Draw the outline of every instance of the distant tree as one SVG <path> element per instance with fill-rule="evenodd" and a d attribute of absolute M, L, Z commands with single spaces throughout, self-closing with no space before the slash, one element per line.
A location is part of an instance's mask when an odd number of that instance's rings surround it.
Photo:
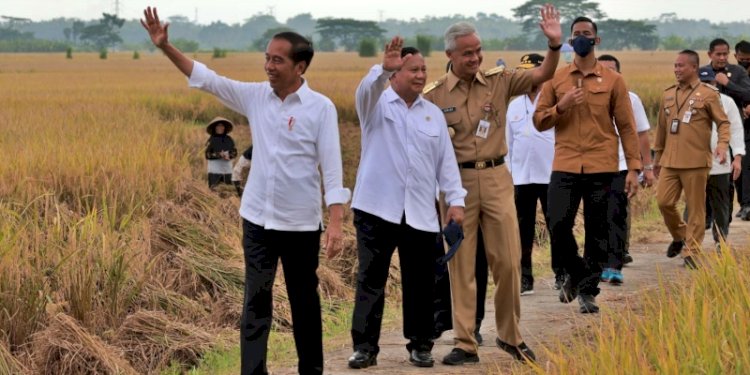
<path fill-rule="evenodd" d="M 544 4 L 549 3 L 553 4 L 560 13 L 562 29 L 564 33 L 569 27 L 570 22 L 579 16 L 587 16 L 597 22 L 606 17 L 605 13 L 599 9 L 599 3 L 587 0 L 529 0 L 518 7 L 512 9 L 514 13 L 514 17 L 520 20 L 522 24 L 523 31 L 528 32 L 539 32 L 539 26 L 538 26 L 540 10 Z"/>
<path fill-rule="evenodd" d="M 310 13 L 302 13 L 290 18 L 286 20 L 286 26 L 298 33 L 302 35 L 312 35 L 315 31 L 316 22 Z"/>
<path fill-rule="evenodd" d="M 140 59 L 140 55 L 138 51 L 136 49 L 133 54 L 132 59 L 136 60 Z"/>
<path fill-rule="evenodd" d="M 430 56 L 432 49 L 433 37 L 426 35 L 416 35 L 416 46 L 421 52 L 422 56 L 426 57 Z"/>
<path fill-rule="evenodd" d="M 14 29 L 10 27 L 0 27 L 0 40 L 16 41 L 19 40 L 34 40 L 34 34 L 30 32 L 22 32 Z"/>
<path fill-rule="evenodd" d="M 619 50 L 631 48 L 636 48 L 646 50 L 653 50 L 658 47 L 659 39 L 655 31 L 657 26 L 647 24 L 643 21 L 623 20 L 617 20 L 611 19 L 598 22 L 599 31 L 598 35 L 602 37 L 602 49 Z"/>
<path fill-rule="evenodd" d="M 178 38 L 169 42 L 181 51 L 186 53 L 190 53 L 197 52 L 199 48 L 199 43 L 195 41 L 182 38 Z"/>
<path fill-rule="evenodd" d="M 170 16 L 168 19 L 169 22 L 174 24 L 179 23 L 191 23 L 190 19 L 188 17 L 181 15 L 173 15 L 175 16 Z"/>
<path fill-rule="evenodd" d="M 101 50 L 115 45 L 122 42 L 122 39 L 119 35 L 118 31 L 123 25 L 125 20 L 114 15 L 106 13 L 103 13 L 103 17 L 98 24 L 95 24 L 84 27 L 81 32 L 80 39 L 82 41 L 92 45 Z"/>
<path fill-rule="evenodd" d="M 383 35 L 386 30 L 382 29 L 373 21 L 362 21 L 344 18 L 325 18 L 317 20 L 316 30 L 320 35 L 323 40 L 329 40 L 336 41 L 348 51 L 352 51 L 356 50 L 360 40 L 367 38 L 371 38 L 380 41 Z"/>
<path fill-rule="evenodd" d="M 569 35 L 569 31 L 570 23 L 577 17 L 582 16 L 586 16 L 598 23 L 602 19 L 606 17 L 605 13 L 599 9 L 599 3 L 594 1 L 582 0 L 529 0 L 518 7 L 512 9 L 515 17 L 521 22 L 523 31 L 527 33 L 527 37 L 533 42 L 529 47 L 536 48 L 542 48 L 546 43 L 546 39 L 539 29 L 538 23 L 540 18 L 540 10 L 544 4 L 549 3 L 553 4 L 560 13 L 561 23 L 563 35 Z"/>
<path fill-rule="evenodd" d="M 677 35 L 671 35 L 662 39 L 660 44 L 662 49 L 669 50 L 681 50 L 687 48 L 687 42 L 681 37 Z"/>
<path fill-rule="evenodd" d="M 330 52 L 335 51 L 336 47 L 335 41 L 330 39 L 321 39 L 316 43 L 314 45 L 315 50 L 325 52 Z"/>
<path fill-rule="evenodd" d="M 374 39 L 370 38 L 364 38 L 360 40 L 358 52 L 360 57 L 373 57 L 377 55 L 377 43 Z"/>
<path fill-rule="evenodd" d="M 260 37 L 253 42 L 253 46 L 255 50 L 260 51 L 265 51 L 268 44 L 274 35 L 283 32 L 288 31 L 292 31 L 290 28 L 282 26 L 283 27 L 277 27 L 266 30 L 261 37 Z"/>

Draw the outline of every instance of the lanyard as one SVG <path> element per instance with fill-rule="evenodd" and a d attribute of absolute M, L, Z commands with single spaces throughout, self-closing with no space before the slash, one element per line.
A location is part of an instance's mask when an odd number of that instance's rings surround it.
<path fill-rule="evenodd" d="M 698 87 L 701 84 L 698 84 L 689 92 L 682 102 L 682 104 L 679 104 L 677 108 L 677 112 L 676 115 L 678 115 L 685 104 L 693 93 Z M 692 108 L 692 103 L 690 105 Z"/>

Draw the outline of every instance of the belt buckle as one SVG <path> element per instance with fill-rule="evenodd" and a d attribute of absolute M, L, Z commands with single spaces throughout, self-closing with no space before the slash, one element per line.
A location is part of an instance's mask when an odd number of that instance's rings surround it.
<path fill-rule="evenodd" d="M 480 161 L 475 163 L 475 169 L 479 170 L 484 169 L 488 166 L 487 165 L 485 161 Z"/>

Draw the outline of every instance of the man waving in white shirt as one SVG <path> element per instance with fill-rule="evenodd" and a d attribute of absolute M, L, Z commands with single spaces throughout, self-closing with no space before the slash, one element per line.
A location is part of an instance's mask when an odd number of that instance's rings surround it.
<path fill-rule="evenodd" d="M 403 39 L 395 37 L 386 47 L 382 65 L 374 65 L 356 90 L 356 107 L 362 131 L 361 157 L 352 205 L 357 236 L 359 267 L 352 325 L 353 353 L 348 363 L 351 368 L 364 368 L 377 364 L 378 345 L 384 302 L 384 292 L 393 251 L 398 247 L 402 278 L 404 331 L 411 363 L 420 367 L 432 367 L 434 362 L 432 357 L 434 257 L 432 251 L 440 230 L 435 202 L 436 190 L 444 192 L 448 209 L 445 222 L 462 223 L 466 190 L 462 189 L 459 171 L 443 114 L 438 107 L 422 98 L 421 94 L 426 80 L 426 64 L 418 50 L 410 47 L 402 48 Z"/>
<path fill-rule="evenodd" d="M 155 46 L 159 48 L 189 80 L 190 86 L 212 93 L 230 108 L 248 117 L 253 139 L 253 164 L 241 202 L 240 214 L 243 219 L 243 243 L 245 263 L 245 291 L 240 336 L 242 374 L 267 374 L 266 358 L 268 337 L 272 320 L 272 286 L 279 258 L 282 262 L 292 314 L 294 336 L 299 360 L 298 369 L 300 374 L 323 374 L 322 327 L 317 274 L 322 223 L 320 167 L 330 220 L 325 236 L 327 254 L 330 258 L 340 251 L 343 205 L 349 200 L 350 191 L 342 186 L 342 167 L 336 109 L 329 99 L 309 88 L 303 76 L 314 55 L 311 43 L 299 34 L 288 32 L 277 33 L 267 45 L 265 69 L 269 81 L 260 83 L 239 82 L 218 75 L 203 64 L 189 59 L 168 41 L 168 24 L 161 24 L 156 9 L 144 10 L 145 20 L 140 20 Z"/>

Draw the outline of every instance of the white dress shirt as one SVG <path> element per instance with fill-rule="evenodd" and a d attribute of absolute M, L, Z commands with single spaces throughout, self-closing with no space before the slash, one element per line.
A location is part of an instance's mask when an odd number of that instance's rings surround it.
<path fill-rule="evenodd" d="M 408 226 L 421 231 L 436 232 L 440 230 L 435 202 L 437 188 L 445 194 L 445 202 L 451 206 L 464 206 L 464 198 L 468 192 L 462 188 L 459 170 L 443 113 L 437 106 L 419 96 L 410 108 L 391 87 L 384 89 L 392 73 L 384 72 L 381 65 L 374 65 L 356 90 L 356 107 L 362 129 L 361 156 L 353 198 L 352 207 L 376 216 L 391 223 L 400 223 L 404 214 Z"/>
<path fill-rule="evenodd" d="M 636 133 L 638 134 L 650 130 L 650 124 L 643 105 L 639 97 L 634 92 L 629 92 L 629 95 L 633 111 L 636 127 Z M 620 171 L 626 171 L 628 170 L 622 145 L 621 139 L 618 138 L 619 168 Z M 615 130 L 619 138 L 619 133 L 615 125 Z M 640 151 L 640 139 L 638 143 Z"/>
<path fill-rule="evenodd" d="M 350 197 L 350 191 L 342 186 L 342 166 L 336 110 L 332 102 L 324 96 L 310 89 L 305 81 L 297 91 L 287 96 L 283 102 L 273 91 L 268 82 L 254 83 L 236 81 L 218 75 L 203 64 L 196 61 L 188 85 L 215 94 L 227 107 L 248 117 L 254 146 L 253 163 L 241 201 L 240 214 L 243 218 L 266 229 L 288 231 L 313 231 L 322 228 L 321 178 L 318 166 L 322 170 L 326 205 L 346 203 Z"/>
<path fill-rule="evenodd" d="M 746 151 L 744 139 L 744 135 L 743 122 L 738 109 L 732 98 L 724 94 L 720 94 L 722 106 L 725 111 L 730 122 L 730 146 L 734 155 L 746 155 Z M 717 158 L 713 157 L 712 167 L 710 171 L 709 175 L 727 174 L 732 172 L 730 153 L 727 149 L 726 164 L 720 164 Z M 717 145 L 718 139 L 716 124 L 712 122 L 711 145 L 711 149 L 712 155 L 715 150 Z"/>
<path fill-rule="evenodd" d="M 506 156 L 506 161 L 510 169 L 514 185 L 539 184 L 549 184 L 554 156 L 555 135 L 554 128 L 541 132 L 534 127 L 533 116 L 539 95 L 532 102 L 528 95 L 520 95 L 510 102 L 506 115 L 506 140 L 508 147 L 508 152 Z"/>

